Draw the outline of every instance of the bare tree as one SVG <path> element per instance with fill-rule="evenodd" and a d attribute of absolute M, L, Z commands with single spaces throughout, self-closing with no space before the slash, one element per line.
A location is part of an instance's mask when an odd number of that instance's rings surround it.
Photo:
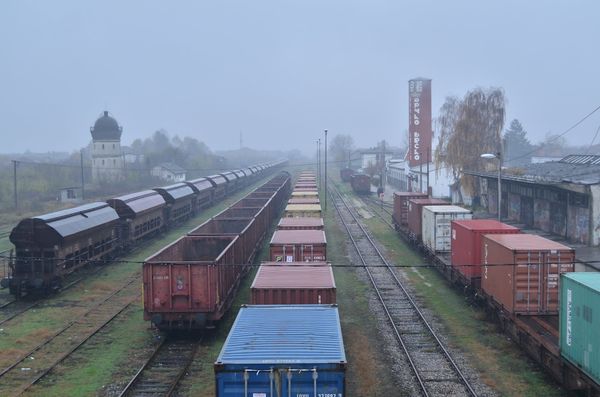
<path fill-rule="evenodd" d="M 451 170 L 455 179 L 455 183 L 459 183 L 467 192 L 472 193 L 476 191 L 475 180 L 463 174 L 463 170 L 467 169 L 474 170 L 486 168 L 486 161 L 479 156 L 483 153 L 492 153 L 501 152 L 501 134 L 505 120 L 505 99 L 503 90 L 499 88 L 491 88 L 487 90 L 478 88 L 468 92 L 462 100 L 455 97 L 448 97 L 441 107 L 437 125 L 439 139 L 434 158 L 437 168 L 446 167 Z"/>
<path fill-rule="evenodd" d="M 329 144 L 329 152 L 334 161 L 341 166 L 339 167 L 344 167 L 349 158 L 350 152 L 354 149 L 354 144 L 352 136 L 345 134 L 336 134 Z"/>

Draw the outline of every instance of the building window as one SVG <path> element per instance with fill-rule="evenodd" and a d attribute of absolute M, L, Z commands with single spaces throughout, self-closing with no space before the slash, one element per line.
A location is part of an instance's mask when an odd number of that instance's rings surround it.
<path fill-rule="evenodd" d="M 102 165 L 105 165 L 105 161 L 103 158 L 102 163 Z"/>
<path fill-rule="evenodd" d="M 116 165 L 116 159 L 113 159 L 113 165 Z"/>
<path fill-rule="evenodd" d="M 115 149 L 115 144 L 113 143 L 112 147 L 113 145 L 113 149 Z"/>
<path fill-rule="evenodd" d="M 68 189 L 67 192 L 67 198 L 70 199 L 74 199 L 76 198 L 75 193 L 73 189 Z"/>
<path fill-rule="evenodd" d="M 105 149 L 105 145 L 103 143 L 102 145 L 102 149 L 104 150 Z"/>

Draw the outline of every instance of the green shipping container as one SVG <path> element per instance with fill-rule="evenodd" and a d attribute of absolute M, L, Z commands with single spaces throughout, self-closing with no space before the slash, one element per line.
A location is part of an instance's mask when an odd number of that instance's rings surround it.
<path fill-rule="evenodd" d="M 577 272 L 575 273 L 565 273 L 561 274 L 560 286 L 561 290 L 560 299 L 560 347 L 562 356 L 581 369 L 596 382 L 600 384 L 600 272 Z"/>

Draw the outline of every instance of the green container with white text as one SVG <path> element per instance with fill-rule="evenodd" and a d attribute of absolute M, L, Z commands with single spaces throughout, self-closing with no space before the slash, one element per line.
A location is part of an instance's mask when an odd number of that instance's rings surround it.
<path fill-rule="evenodd" d="M 597 383 L 600 384 L 600 272 L 576 272 L 561 274 L 560 286 L 561 290 L 560 297 L 560 343 L 561 355 L 567 360 L 581 369 Z"/>

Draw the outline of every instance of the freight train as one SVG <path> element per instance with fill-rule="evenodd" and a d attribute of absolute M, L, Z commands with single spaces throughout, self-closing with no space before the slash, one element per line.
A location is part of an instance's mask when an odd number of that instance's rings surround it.
<path fill-rule="evenodd" d="M 351 177 L 350 183 L 353 190 L 358 194 L 363 195 L 367 195 L 371 193 L 371 179 L 368 175 L 364 174 L 353 174 Z"/>
<path fill-rule="evenodd" d="M 503 330 L 507 333 L 560 383 L 570 390 L 584 390 L 589 396 L 600 396 L 600 359 L 590 356 L 589 351 L 597 341 L 597 335 L 592 335 L 589 331 L 568 337 L 578 339 L 578 346 L 572 347 L 558 330 L 570 329 L 571 325 L 564 325 L 565 321 L 577 322 L 569 318 L 573 314 L 560 311 L 570 303 L 563 301 L 559 302 L 559 294 L 566 295 L 565 288 L 559 284 L 578 275 L 587 275 L 584 280 L 577 280 L 581 285 L 592 284 L 600 285 L 598 274 L 574 273 L 575 251 L 569 247 L 536 235 L 522 234 L 519 229 L 495 220 L 481 219 L 471 219 L 471 211 L 457 206 L 450 205 L 442 200 L 428 198 L 426 194 L 410 192 L 395 192 L 392 222 L 397 232 L 410 244 L 427 255 L 439 271 L 452 283 L 459 286 L 473 298 L 482 302 L 488 311 L 498 322 Z M 598 326 L 592 324 L 592 317 L 589 313 L 587 327 L 598 332 Z M 580 308 L 572 306 L 578 321 Z M 588 301 L 588 312 L 594 304 Z M 595 292 L 596 300 L 600 302 L 599 293 Z M 570 355 L 565 357 L 564 346 Z"/>
<path fill-rule="evenodd" d="M 105 202 L 94 202 L 55 212 L 21 220 L 10 234 L 10 241 L 15 245 L 15 257 L 10 266 L 10 276 L 3 279 L 1 285 L 18 299 L 27 294 L 47 294 L 61 288 L 65 276 L 90 263 L 101 263 L 127 251 L 141 240 L 167 229 L 193 216 L 202 210 L 261 178 L 270 174 L 286 164 L 285 159 L 267 163 L 130 194 L 109 199 Z"/>

